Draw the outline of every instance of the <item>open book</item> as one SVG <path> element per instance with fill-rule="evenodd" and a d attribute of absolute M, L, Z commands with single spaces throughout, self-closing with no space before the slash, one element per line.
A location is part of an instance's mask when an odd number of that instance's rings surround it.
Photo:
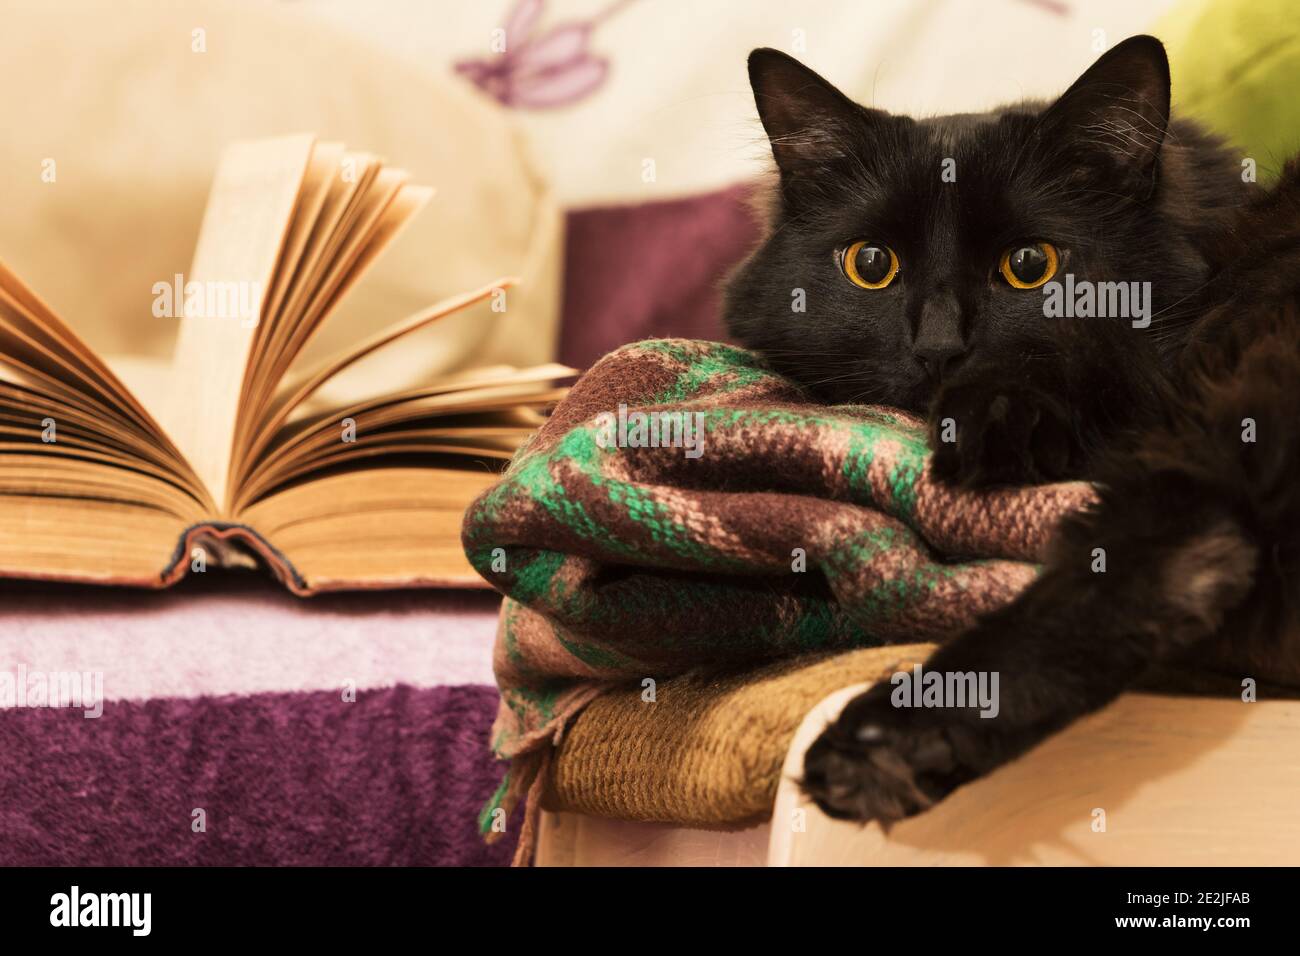
<path fill-rule="evenodd" d="M 190 274 L 161 281 L 152 289 L 154 315 L 176 315 L 181 326 L 166 388 L 135 392 L 18 278 L 0 265 L 0 575 L 160 586 L 209 567 L 266 565 L 296 594 L 332 589 L 481 583 L 463 557 L 459 535 L 462 511 L 564 391 L 555 383 L 572 372 L 562 366 L 480 368 L 380 394 L 338 395 L 341 373 L 405 335 L 481 300 L 505 303 L 511 281 L 506 277 L 412 315 L 336 354 L 304 363 L 304 349 L 342 296 L 432 194 L 376 158 L 304 135 L 234 144 L 222 158 L 210 195 Z"/>

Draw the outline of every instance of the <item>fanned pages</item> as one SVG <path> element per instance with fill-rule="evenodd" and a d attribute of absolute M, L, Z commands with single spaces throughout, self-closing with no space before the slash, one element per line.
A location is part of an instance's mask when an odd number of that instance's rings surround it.
<path fill-rule="evenodd" d="M 154 291 L 169 298 L 180 327 L 168 385 L 149 388 L 149 409 L 84 342 L 11 272 L 0 265 L 0 575 L 162 586 L 213 565 L 264 565 L 297 593 L 346 588 L 430 585 L 479 585 L 458 544 L 461 514 L 560 396 L 572 370 L 562 366 L 470 368 L 391 393 L 332 395 L 341 373 L 416 331 L 481 300 L 504 297 L 514 280 L 506 276 L 402 319 L 307 368 L 298 360 L 343 296 L 433 193 L 371 155 L 301 135 L 231 145 L 216 174 L 189 275 Z"/>

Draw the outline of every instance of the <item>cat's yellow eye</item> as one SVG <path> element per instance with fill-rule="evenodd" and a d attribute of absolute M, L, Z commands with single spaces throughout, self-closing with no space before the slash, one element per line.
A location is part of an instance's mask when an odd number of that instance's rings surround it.
<path fill-rule="evenodd" d="M 891 283 L 899 271 L 899 261 L 897 255 L 889 247 L 882 244 L 865 241 L 859 241 L 848 246 L 841 255 L 841 267 L 846 277 L 856 285 L 865 289 L 883 289 Z"/>
<path fill-rule="evenodd" d="M 1045 242 L 1035 242 L 1012 247 L 1002 254 L 1000 265 L 1000 272 L 1004 279 L 1013 287 L 1019 289 L 1032 289 L 1040 287 L 1055 275 L 1059 266 L 1060 258 L 1058 251 L 1052 244 Z"/>

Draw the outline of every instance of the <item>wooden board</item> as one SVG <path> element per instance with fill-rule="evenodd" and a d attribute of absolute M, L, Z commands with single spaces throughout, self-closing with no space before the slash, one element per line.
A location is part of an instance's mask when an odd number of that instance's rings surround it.
<path fill-rule="evenodd" d="M 849 688 L 827 699 L 809 715 L 793 741 L 774 809 L 769 865 L 1297 865 L 1300 855 L 1300 701 L 1244 703 L 1232 700 L 1129 694 L 988 777 L 958 790 L 935 809 L 893 827 L 887 835 L 876 823 L 865 827 L 828 818 L 801 795 L 790 776 L 802 766 L 802 755 L 824 724 L 861 688 Z M 1104 830 L 1095 829 L 1096 811 L 1104 812 Z"/>

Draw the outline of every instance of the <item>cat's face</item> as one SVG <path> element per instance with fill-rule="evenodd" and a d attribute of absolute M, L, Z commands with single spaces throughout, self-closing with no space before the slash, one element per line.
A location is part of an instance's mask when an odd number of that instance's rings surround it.
<path fill-rule="evenodd" d="M 1195 286 L 1202 266 L 1175 247 L 1178 237 L 1164 237 L 1152 196 L 1168 115 L 1168 69 L 1160 44 L 1128 42 L 1101 59 L 1054 104 L 918 121 L 859 107 L 797 61 L 775 51 L 757 50 L 750 58 L 750 78 L 780 174 L 780 190 L 770 237 L 737 274 L 728 291 L 727 320 L 732 334 L 827 401 L 885 403 L 923 412 L 942 382 L 1015 373 L 1022 364 L 1059 351 L 1072 334 L 1120 334 L 1132 324 L 1113 320 L 1047 318 L 1043 285 L 1050 281 L 1154 281 L 1150 312 Z"/>

